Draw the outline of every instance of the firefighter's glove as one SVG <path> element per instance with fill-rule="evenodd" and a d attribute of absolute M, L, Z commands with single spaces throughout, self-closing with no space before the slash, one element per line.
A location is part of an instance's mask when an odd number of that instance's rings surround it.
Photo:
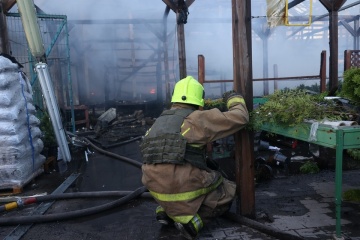
<path fill-rule="evenodd" d="M 239 104 L 242 103 L 244 104 L 245 102 L 241 94 L 238 93 L 233 90 L 226 92 L 223 95 L 223 101 L 227 107 L 229 109 L 234 106 Z"/>

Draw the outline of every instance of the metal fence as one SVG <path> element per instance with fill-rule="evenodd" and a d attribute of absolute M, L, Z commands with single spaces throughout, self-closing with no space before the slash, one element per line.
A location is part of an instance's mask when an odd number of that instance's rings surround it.
<path fill-rule="evenodd" d="M 71 76 L 70 55 L 70 51 L 68 35 L 67 17 L 62 15 L 52 15 L 38 14 L 38 21 L 46 54 L 48 67 L 49 67 L 56 97 L 59 105 L 61 109 L 72 107 L 73 105 L 72 83 Z M 29 49 L 20 16 L 18 13 L 8 13 L 6 17 L 10 46 L 10 54 L 13 56 L 24 66 L 23 70 L 28 76 L 32 84 L 34 95 L 34 102 L 40 109 L 44 108 L 43 100 L 41 90 L 34 67 L 37 61 L 32 56 Z"/>

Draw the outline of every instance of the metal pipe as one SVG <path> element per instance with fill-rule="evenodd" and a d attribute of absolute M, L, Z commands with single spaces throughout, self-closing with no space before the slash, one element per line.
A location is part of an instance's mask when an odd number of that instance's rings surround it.
<path fill-rule="evenodd" d="M 43 43 L 39 26 L 37 22 L 37 17 L 34 2 L 31 0 L 16 0 L 17 3 L 21 18 L 25 33 L 28 44 L 31 51 L 32 55 L 38 59 L 39 59 L 45 56 L 45 51 Z"/>
<path fill-rule="evenodd" d="M 45 101 L 47 106 L 56 138 L 58 144 L 61 151 L 62 156 L 64 160 L 68 162 L 71 161 L 71 157 L 65 133 L 61 120 L 59 110 L 55 96 L 51 80 L 50 75 L 48 71 L 47 64 L 39 62 L 35 65 L 35 69 L 36 69 L 42 90 L 46 101 Z"/>

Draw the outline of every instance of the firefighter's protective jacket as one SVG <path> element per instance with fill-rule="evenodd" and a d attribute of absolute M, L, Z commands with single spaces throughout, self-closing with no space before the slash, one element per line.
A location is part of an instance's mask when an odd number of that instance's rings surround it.
<path fill-rule="evenodd" d="M 249 117 L 245 103 L 243 101 L 232 104 L 228 111 L 222 112 L 216 108 L 209 110 L 194 110 L 191 105 L 186 104 L 174 103 L 170 111 L 181 113 L 181 115 L 172 119 L 179 119 L 183 120 L 179 130 L 167 131 L 170 126 L 175 127 L 179 124 L 176 123 L 158 120 L 164 116 L 159 117 L 154 124 L 155 133 L 150 129 L 144 139 L 148 146 L 141 145 L 142 153 L 144 158 L 142 182 L 148 189 L 157 202 L 164 208 L 166 213 L 174 220 L 178 222 L 185 223 L 189 222 L 203 204 L 213 209 L 218 206 L 231 202 L 235 195 L 236 188 L 235 183 L 223 178 L 219 172 L 208 169 L 195 164 L 188 160 L 184 161 L 181 157 L 183 157 L 193 149 L 200 149 L 195 154 L 196 161 L 200 160 L 200 152 L 205 152 L 206 144 L 211 142 L 228 136 L 238 131 L 248 123 Z M 165 133 L 171 139 L 168 145 L 165 139 L 162 143 L 164 147 L 161 154 L 159 156 L 159 150 L 154 150 L 153 153 L 158 155 L 152 158 L 150 155 L 154 145 L 145 140 L 149 137 L 157 136 L 162 140 Z M 157 121 L 161 122 L 162 128 L 156 125 Z M 175 137 L 177 131 L 180 137 Z M 171 145 L 174 149 L 165 147 Z M 182 151 L 176 146 L 182 146 Z M 179 145 L 173 143 L 178 141 Z"/>

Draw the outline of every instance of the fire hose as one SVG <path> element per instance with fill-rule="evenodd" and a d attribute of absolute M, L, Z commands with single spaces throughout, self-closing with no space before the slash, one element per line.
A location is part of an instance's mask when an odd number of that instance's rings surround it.
<path fill-rule="evenodd" d="M 12 210 L 16 208 L 23 207 L 32 204 L 41 202 L 54 200 L 90 197 L 94 198 L 124 196 L 121 198 L 109 203 L 94 207 L 65 213 L 31 216 L 13 217 L 4 219 L 0 218 L 0 225 L 11 225 L 35 223 L 55 221 L 65 220 L 73 218 L 85 216 L 98 213 L 121 205 L 139 196 L 151 197 L 150 193 L 146 193 L 147 189 L 143 186 L 132 192 L 130 191 L 112 191 L 68 193 L 52 195 L 40 196 L 25 198 L 19 198 L 15 201 L 11 202 L 0 207 L 0 212 Z M 85 138 L 85 142 L 101 153 L 126 162 L 136 167 L 141 168 L 141 163 L 129 158 L 106 151 L 98 147 L 87 139 Z"/>
<path fill-rule="evenodd" d="M 88 192 L 68 193 L 52 195 L 32 197 L 22 200 L 24 202 L 13 202 L 8 204 L 9 208 L 23 204 L 26 205 L 38 202 L 54 200 L 88 197 L 108 197 L 125 196 L 117 200 L 98 206 L 70 212 L 53 214 L 32 216 L 10 217 L 4 218 L 0 218 L 0 226 L 48 222 L 66 220 L 86 216 L 102 212 L 121 205 L 129 201 L 138 197 L 148 197 L 152 198 L 150 194 L 147 191 L 146 187 L 142 186 L 134 191 L 115 191 L 93 192 Z M 230 220 L 241 224 L 260 231 L 274 237 L 276 237 L 281 240 L 301 240 L 302 238 L 270 227 L 245 217 L 229 212 L 223 215 L 226 218 Z M 141 168 L 141 164 L 135 160 L 118 155 L 104 150 L 98 147 L 85 138 L 85 141 L 95 149 L 104 154 L 126 162 L 134 166 Z M 6 210 L 6 206 L 0 206 L 0 212 Z"/>
<path fill-rule="evenodd" d="M 70 212 L 51 214 L 44 215 L 30 216 L 12 217 L 0 218 L 0 226 L 11 225 L 25 224 L 34 223 L 40 223 L 58 221 L 72 219 L 86 216 L 102 212 L 119 206 L 141 195 L 146 191 L 146 187 L 142 186 L 124 197 L 121 198 L 112 202 L 97 206 L 79 210 L 77 210 Z"/>
<path fill-rule="evenodd" d="M 97 192 L 75 192 L 71 193 L 53 194 L 49 195 L 35 196 L 23 198 L 17 197 L 17 201 L 10 201 L 7 204 L 0 206 L 0 212 L 8 211 L 12 210 L 16 208 L 22 208 L 32 204 L 50 201 L 59 200 L 73 199 L 84 198 L 98 198 L 119 197 L 123 197 L 132 193 L 132 191 L 99 191 Z M 152 198 L 149 192 L 145 192 L 139 195 L 140 196 L 146 198 Z"/>

